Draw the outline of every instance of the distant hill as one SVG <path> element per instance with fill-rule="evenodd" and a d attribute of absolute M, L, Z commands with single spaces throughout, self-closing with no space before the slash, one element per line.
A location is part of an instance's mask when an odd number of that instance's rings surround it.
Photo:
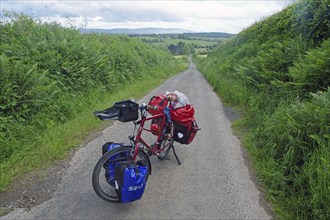
<path fill-rule="evenodd" d="M 200 32 L 196 33 L 190 32 L 192 33 L 184 33 L 184 35 L 191 38 L 193 37 L 197 37 L 214 38 L 229 38 L 235 36 L 235 34 L 226 33 L 222 32 Z"/>
<path fill-rule="evenodd" d="M 115 34 L 136 35 L 143 35 L 164 34 L 181 34 L 189 38 L 196 37 L 217 38 L 221 37 L 224 38 L 229 38 L 234 36 L 235 34 L 226 33 L 222 32 L 193 32 L 193 31 L 176 28 L 142 28 L 132 29 L 118 28 L 116 29 L 81 29 L 80 32 L 83 33 L 96 33 Z"/>
<path fill-rule="evenodd" d="M 131 29 L 117 28 L 115 29 L 80 29 L 81 33 L 99 33 L 118 34 L 172 34 L 187 33 L 191 33 L 192 31 L 182 29 L 174 28 L 145 28 Z"/>

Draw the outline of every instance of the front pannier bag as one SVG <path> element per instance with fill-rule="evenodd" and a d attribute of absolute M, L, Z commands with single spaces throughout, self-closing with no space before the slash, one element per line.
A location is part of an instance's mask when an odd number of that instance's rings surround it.
<path fill-rule="evenodd" d="M 126 203 L 141 199 L 143 195 L 146 185 L 148 174 L 148 168 L 145 164 L 139 163 L 135 164 L 131 162 L 124 162 L 117 165 L 115 169 L 115 189 L 119 199 L 120 203 Z"/>
<path fill-rule="evenodd" d="M 115 185 L 115 169 L 116 165 L 124 160 L 128 156 L 128 152 L 122 152 L 117 154 L 116 154 L 111 157 L 105 162 L 103 166 L 105 170 L 105 176 L 107 183 L 114 187 Z M 110 151 L 120 146 L 124 146 L 123 145 L 119 143 L 107 142 L 102 147 L 102 155 L 103 155 L 109 151 Z M 124 158 L 120 160 L 119 158 Z"/>

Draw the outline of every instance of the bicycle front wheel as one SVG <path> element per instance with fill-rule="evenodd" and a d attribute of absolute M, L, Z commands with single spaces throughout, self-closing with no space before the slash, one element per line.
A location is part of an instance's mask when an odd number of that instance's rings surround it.
<path fill-rule="evenodd" d="M 115 191 L 114 176 L 114 169 L 109 169 L 109 166 L 114 165 L 119 162 L 130 161 L 131 159 L 131 155 L 132 147 L 126 147 L 121 146 L 105 153 L 99 160 L 95 166 L 92 176 L 92 183 L 94 190 L 99 197 L 106 201 L 111 202 L 119 202 L 119 199 Z M 150 161 L 148 157 L 144 151 L 139 150 L 136 160 L 136 162 L 141 162 L 147 165 L 149 172 L 149 176 L 151 173 L 151 166 Z"/>

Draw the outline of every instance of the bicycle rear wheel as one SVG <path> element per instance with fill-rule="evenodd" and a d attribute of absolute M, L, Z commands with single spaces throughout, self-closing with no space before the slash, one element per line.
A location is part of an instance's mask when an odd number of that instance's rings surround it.
<path fill-rule="evenodd" d="M 97 163 L 94 168 L 92 176 L 92 183 L 94 190 L 99 197 L 106 201 L 111 202 L 119 202 L 119 199 L 115 191 L 114 176 L 114 169 L 108 169 L 108 163 L 112 163 L 114 164 L 120 162 L 127 161 L 131 160 L 131 153 L 132 147 L 124 147 L 122 146 L 109 151 L 102 156 Z M 136 160 L 137 163 L 139 161 L 148 166 L 149 176 L 151 173 L 151 166 L 150 161 L 148 157 L 144 151 L 139 150 Z"/>

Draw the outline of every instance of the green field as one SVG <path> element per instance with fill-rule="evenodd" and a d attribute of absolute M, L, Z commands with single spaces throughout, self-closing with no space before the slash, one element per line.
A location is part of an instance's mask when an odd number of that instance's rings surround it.
<path fill-rule="evenodd" d="M 180 46 L 184 47 L 183 51 L 176 52 L 176 54 L 186 54 L 205 55 L 207 54 L 219 45 L 220 43 L 225 41 L 234 36 L 230 34 L 216 33 L 209 34 L 205 33 L 196 33 L 192 34 L 186 33 L 188 34 L 162 34 L 140 35 L 132 35 L 131 37 L 139 38 L 144 42 L 152 45 L 158 48 L 167 49 L 171 45 Z"/>

